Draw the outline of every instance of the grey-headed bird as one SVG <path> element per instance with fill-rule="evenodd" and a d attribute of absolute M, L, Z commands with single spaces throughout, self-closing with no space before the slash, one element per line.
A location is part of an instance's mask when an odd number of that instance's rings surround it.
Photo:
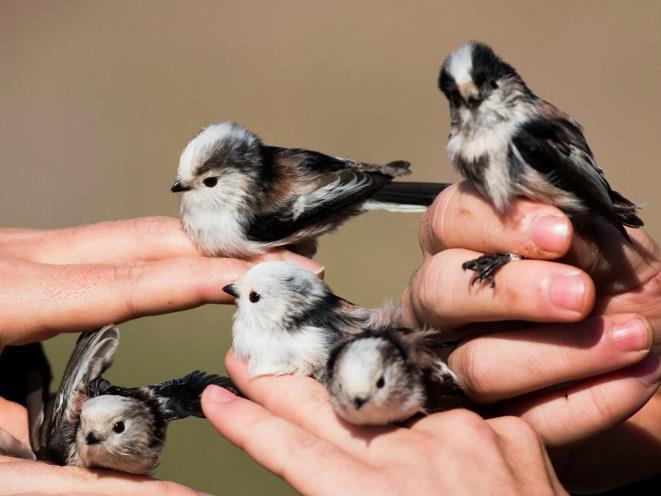
<path fill-rule="evenodd" d="M 61 384 L 55 399 L 36 424 L 31 426 L 31 445 L 37 459 L 57 464 L 104 468 L 137 474 L 148 474 L 156 468 L 165 442 L 167 426 L 170 421 L 191 416 L 204 417 L 199 399 L 206 386 L 215 384 L 237 392 L 229 379 L 196 371 L 181 378 L 154 385 L 132 388 L 114 386 L 100 376 L 110 365 L 119 341 L 119 329 L 110 325 L 97 331 L 82 334 L 78 340 L 66 367 Z"/>
<path fill-rule="evenodd" d="M 358 333 L 373 326 L 395 325 L 399 318 L 399 308 L 388 305 L 378 309 L 369 309 L 355 305 L 332 293 L 326 283 L 307 270 L 286 262 L 266 262 L 255 265 L 233 284 L 227 285 L 222 289 L 235 298 L 237 305 L 233 325 L 233 347 L 238 356 L 247 361 L 250 376 L 293 374 L 312 376 L 323 382 L 329 353 L 334 342 L 342 336 Z"/>
<path fill-rule="evenodd" d="M 187 144 L 180 157 L 176 181 L 170 190 L 181 194 L 181 216 L 185 232 L 197 247 L 207 255 L 245 257 L 255 256 L 277 247 L 285 247 L 306 255 L 312 255 L 316 250 L 316 237 L 333 230 L 349 218 L 366 210 L 381 209 L 405 212 L 422 212 L 447 185 L 430 183 L 400 182 L 390 183 L 393 179 L 410 173 L 408 162 L 396 161 L 383 165 L 367 164 L 303 149 L 277 147 L 264 145 L 254 133 L 233 123 L 226 122 L 207 126 Z"/>
<path fill-rule="evenodd" d="M 415 330 L 404 328 L 381 328 L 346 337 L 338 341 L 331 352 L 327 365 L 327 387 L 333 407 L 337 414 L 350 423 L 361 425 L 382 425 L 403 421 L 417 414 L 427 414 L 458 407 L 467 407 L 473 405 L 462 389 L 456 376 L 446 364 L 447 356 L 452 349 L 448 343 L 448 336 L 435 329 Z"/>
<path fill-rule="evenodd" d="M 578 227 L 592 221 L 595 216 L 600 216 L 614 226 L 626 240 L 631 241 L 624 227 L 643 227 L 643 222 L 636 214 L 638 206 L 611 188 L 594 158 L 578 122 L 532 92 L 514 68 L 498 57 L 490 47 L 481 43 L 471 42 L 452 52 L 442 65 L 438 83 L 450 104 L 451 126 L 447 148 L 451 160 L 465 178 L 502 213 L 506 212 L 515 196 L 524 196 L 533 200 L 554 205 L 570 215 Z M 519 258 L 516 254 L 487 254 L 479 258 L 465 263 L 463 268 L 476 271 L 476 281 L 488 281 L 493 285 L 495 272 L 511 260 Z"/>

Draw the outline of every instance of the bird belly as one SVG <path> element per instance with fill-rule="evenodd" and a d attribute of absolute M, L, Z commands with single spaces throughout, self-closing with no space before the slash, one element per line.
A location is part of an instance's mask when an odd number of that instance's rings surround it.
<path fill-rule="evenodd" d="M 248 362 L 250 376 L 295 374 L 300 375 L 317 375 L 325 365 L 331 341 L 329 335 L 319 328 L 306 327 L 293 331 L 283 329 L 276 325 L 256 325 L 244 322 L 238 318 L 233 327 L 233 346 L 238 356 Z"/>
<path fill-rule="evenodd" d="M 182 202 L 182 218 L 184 229 L 197 248 L 207 255 L 212 256 L 233 256 L 237 257 L 254 256 L 264 253 L 265 248 L 262 244 L 247 239 L 243 227 L 238 220 L 241 214 L 234 209 L 228 208 L 224 209 L 220 208 L 213 212 L 208 212 L 201 209 L 186 209 Z"/>
<path fill-rule="evenodd" d="M 509 205 L 512 195 L 512 183 L 507 158 L 508 143 L 512 133 L 512 126 L 501 124 L 480 134 L 460 132 L 450 138 L 448 145 L 448 150 L 452 161 L 464 178 L 468 179 L 478 191 L 489 199 L 499 211 L 504 212 Z"/>

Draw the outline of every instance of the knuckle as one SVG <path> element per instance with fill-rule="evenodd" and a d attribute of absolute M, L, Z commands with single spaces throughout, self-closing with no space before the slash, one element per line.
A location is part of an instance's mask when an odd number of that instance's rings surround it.
<path fill-rule="evenodd" d="M 531 440 L 535 442 L 539 441 L 540 437 L 530 424 L 518 417 L 509 415 L 511 416 L 498 417 L 497 422 L 502 433 L 514 436 L 520 439 Z"/>
<path fill-rule="evenodd" d="M 493 400 L 498 388 L 498 378 L 491 364 L 491 358 L 486 354 L 482 352 L 478 340 L 470 340 L 457 348 L 449 357 L 449 367 L 461 377 L 462 385 L 468 395 L 475 400 L 483 402 L 488 402 Z"/>
<path fill-rule="evenodd" d="M 617 416 L 612 407 L 608 396 L 604 394 L 602 389 L 597 387 L 593 387 L 588 389 L 591 401 L 594 406 L 594 410 L 598 423 L 611 423 Z"/>
<path fill-rule="evenodd" d="M 416 314 L 423 316 L 427 315 L 434 316 L 443 313 L 444 302 L 439 291 L 444 285 L 444 281 L 447 275 L 445 267 L 448 265 L 443 262 L 445 258 L 442 252 L 427 259 L 422 265 L 415 275 L 411 287 L 411 299 Z"/>

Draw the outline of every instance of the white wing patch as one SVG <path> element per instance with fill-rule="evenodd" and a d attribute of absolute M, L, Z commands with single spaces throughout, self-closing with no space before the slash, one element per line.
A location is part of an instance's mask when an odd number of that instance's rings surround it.
<path fill-rule="evenodd" d="M 303 213 L 316 210 L 327 203 L 342 197 L 348 197 L 355 191 L 360 190 L 371 182 L 368 175 L 354 173 L 352 179 L 347 182 L 343 182 L 341 175 L 335 180 L 318 189 L 315 190 L 308 194 L 300 195 L 294 203 L 292 207 L 293 216 L 294 220 L 298 219 Z"/>

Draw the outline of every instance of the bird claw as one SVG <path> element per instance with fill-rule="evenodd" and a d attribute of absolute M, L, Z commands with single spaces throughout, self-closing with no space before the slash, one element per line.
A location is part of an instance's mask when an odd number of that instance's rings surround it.
<path fill-rule="evenodd" d="M 463 270 L 470 270 L 476 273 L 471 282 L 471 286 L 479 283 L 488 282 L 491 288 L 495 288 L 495 273 L 502 267 L 511 261 L 521 259 L 521 257 L 515 254 L 485 254 L 476 259 L 465 262 L 461 265 Z"/>

